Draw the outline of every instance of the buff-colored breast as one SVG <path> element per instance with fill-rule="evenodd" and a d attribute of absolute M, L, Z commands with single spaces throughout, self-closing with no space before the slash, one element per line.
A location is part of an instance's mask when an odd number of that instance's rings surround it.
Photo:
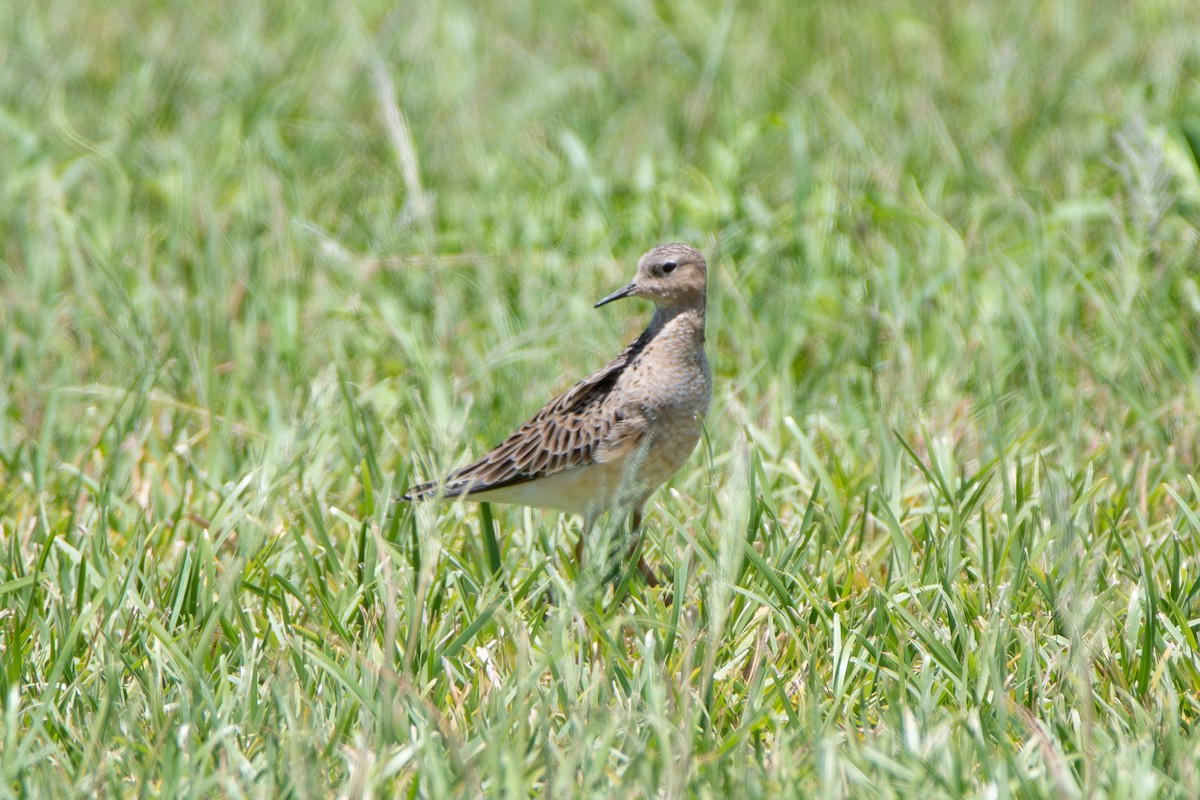
<path fill-rule="evenodd" d="M 618 387 L 620 394 L 637 399 L 649 422 L 647 439 L 641 453 L 631 454 L 637 474 L 638 496 L 634 501 L 637 506 L 682 467 L 694 450 L 699 439 L 711 396 L 711 379 L 703 344 L 703 319 L 695 320 L 684 314 L 671 321 L 638 360 L 627 368 Z"/>

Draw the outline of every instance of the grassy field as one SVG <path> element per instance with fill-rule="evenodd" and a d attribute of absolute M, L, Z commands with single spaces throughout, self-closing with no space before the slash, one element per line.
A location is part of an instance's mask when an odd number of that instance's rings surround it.
<path fill-rule="evenodd" d="M 0 3 L 0 796 L 1131 798 L 1200 796 L 1200 40 L 1197 2 L 663 2 L 213 3 Z M 395 503 L 402 489 L 485 450 L 576 376 L 599 366 L 638 331 L 650 312 L 635 300 L 594 311 L 590 304 L 628 280 L 643 250 L 676 239 L 703 248 L 710 261 L 709 350 L 716 385 L 704 446 L 648 507 L 646 555 L 672 585 L 604 587 L 572 562 L 580 520 L 516 508 Z"/>

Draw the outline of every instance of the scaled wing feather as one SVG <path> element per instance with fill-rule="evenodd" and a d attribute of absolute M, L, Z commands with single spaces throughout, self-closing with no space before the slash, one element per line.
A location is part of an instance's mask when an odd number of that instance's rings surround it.
<path fill-rule="evenodd" d="M 608 462 L 621 456 L 638 443 L 649 426 L 640 408 L 624 408 L 605 402 L 623 370 L 637 357 L 649 341 L 649 334 L 643 334 L 607 365 L 574 385 L 550 401 L 514 433 L 482 457 L 450 474 L 443 482 L 433 481 L 415 486 L 406 493 L 405 500 L 423 499 L 439 494 L 448 497 L 503 488 L 569 469 L 597 462 Z"/>

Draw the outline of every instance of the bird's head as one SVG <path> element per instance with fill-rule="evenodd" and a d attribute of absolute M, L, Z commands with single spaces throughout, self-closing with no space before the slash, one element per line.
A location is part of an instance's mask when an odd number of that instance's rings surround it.
<path fill-rule="evenodd" d="M 641 257 L 635 278 L 630 283 L 596 303 L 595 308 L 625 297 L 639 297 L 651 300 L 659 308 L 679 308 L 704 304 L 706 285 L 706 263 L 702 253 L 686 244 L 672 243 L 656 246 Z"/>

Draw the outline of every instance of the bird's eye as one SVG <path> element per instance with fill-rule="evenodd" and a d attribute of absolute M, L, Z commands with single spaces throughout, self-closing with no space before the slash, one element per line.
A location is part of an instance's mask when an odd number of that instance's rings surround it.
<path fill-rule="evenodd" d="M 677 268 L 678 264 L 673 261 L 666 261 L 662 266 L 662 272 L 665 274 L 669 274 Z"/>

